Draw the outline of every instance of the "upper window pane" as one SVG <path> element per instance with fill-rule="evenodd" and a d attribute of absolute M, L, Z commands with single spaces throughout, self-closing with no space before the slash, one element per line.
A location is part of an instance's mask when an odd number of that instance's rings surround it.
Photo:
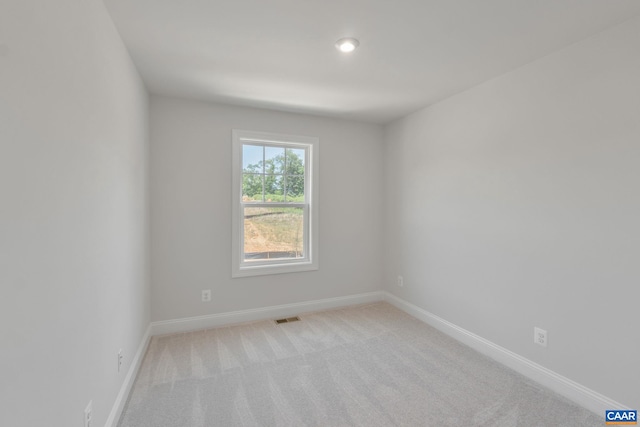
<path fill-rule="evenodd" d="M 285 148 L 279 147 L 275 147 L 265 146 L 265 174 L 284 174 L 285 166 Z"/>
<path fill-rule="evenodd" d="M 286 183 L 285 187 L 286 195 L 286 202 L 305 203 L 305 196 L 304 191 L 305 187 L 304 176 L 300 175 L 285 175 Z"/>
<path fill-rule="evenodd" d="M 263 153 L 264 147 L 262 146 L 248 145 L 244 144 L 242 153 L 243 167 L 243 172 L 256 173 L 264 173 L 263 166 Z"/>
<path fill-rule="evenodd" d="M 284 177 L 281 175 L 265 175 L 265 194 L 264 196 L 265 202 L 284 202 Z"/>
<path fill-rule="evenodd" d="M 243 179 L 242 186 L 242 201 L 245 202 L 263 202 L 263 189 L 264 175 L 260 174 L 243 174 L 242 179 Z"/>
<path fill-rule="evenodd" d="M 243 158 L 242 195 L 242 202 L 305 203 L 305 172 L 306 148 L 277 147 L 264 145 L 243 144 L 242 152 Z"/>
<path fill-rule="evenodd" d="M 291 148 L 287 148 L 286 151 L 286 174 L 293 175 L 304 175 L 305 161 L 305 157 L 306 157 L 304 149 Z"/>

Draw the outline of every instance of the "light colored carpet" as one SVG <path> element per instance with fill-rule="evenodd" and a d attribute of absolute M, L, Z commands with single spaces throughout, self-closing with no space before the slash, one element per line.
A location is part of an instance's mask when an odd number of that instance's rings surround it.
<path fill-rule="evenodd" d="M 386 303 L 368 305 L 301 315 L 301 321 L 277 325 L 270 320 L 189 333 L 153 337 L 120 422 L 119 427 L 290 426 L 532 426 L 603 426 L 603 419 L 493 361 Z"/>

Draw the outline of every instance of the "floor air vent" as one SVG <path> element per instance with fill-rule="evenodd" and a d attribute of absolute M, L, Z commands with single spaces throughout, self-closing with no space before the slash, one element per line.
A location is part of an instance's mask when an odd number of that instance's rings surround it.
<path fill-rule="evenodd" d="M 301 319 L 297 316 L 293 317 L 287 318 L 277 319 L 275 321 L 276 324 L 280 324 L 285 323 L 298 321 Z"/>

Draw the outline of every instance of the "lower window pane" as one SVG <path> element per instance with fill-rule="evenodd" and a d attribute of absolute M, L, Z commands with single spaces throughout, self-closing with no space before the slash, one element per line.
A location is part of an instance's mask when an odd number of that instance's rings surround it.
<path fill-rule="evenodd" d="M 271 259 L 295 259 L 304 258 L 304 213 L 303 208 L 293 207 L 278 208 L 246 207 L 244 211 L 244 260 L 248 262 L 255 261 L 263 261 Z"/>

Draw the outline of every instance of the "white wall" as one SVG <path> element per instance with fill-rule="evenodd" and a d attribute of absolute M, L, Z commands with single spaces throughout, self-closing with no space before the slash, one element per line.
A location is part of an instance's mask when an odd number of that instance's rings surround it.
<path fill-rule="evenodd" d="M 151 153 L 152 299 L 152 320 L 163 320 L 218 313 L 369 292 L 381 289 L 382 264 L 383 188 L 382 129 L 375 125 L 255 109 L 215 105 L 172 98 L 151 96 L 150 120 Z M 320 267 L 318 271 L 231 279 L 231 133 L 233 128 L 320 137 Z M 201 289 L 212 289 L 212 303 L 201 303 Z"/>
<path fill-rule="evenodd" d="M 84 406 L 93 399 L 94 426 L 104 425 L 133 357 L 149 322 L 147 190 L 147 129 L 148 99 L 144 87 L 101 1 L 97 0 L 4 0 L 0 7 L 0 367 L 0 426 L 82 426 Z M 117 374 L 117 349 L 124 349 L 125 361 L 123 372 Z"/>
<path fill-rule="evenodd" d="M 388 265 L 385 282 L 388 290 L 418 306 L 634 409 L 640 405 L 640 358 L 638 292 L 640 274 L 640 20 L 636 19 L 397 121 L 386 128 L 388 207 L 387 211 Z M 533 344 L 533 326 L 549 330 L 549 347 L 545 349 Z M 394 286 L 396 274 L 404 274 L 404 289 Z"/>

